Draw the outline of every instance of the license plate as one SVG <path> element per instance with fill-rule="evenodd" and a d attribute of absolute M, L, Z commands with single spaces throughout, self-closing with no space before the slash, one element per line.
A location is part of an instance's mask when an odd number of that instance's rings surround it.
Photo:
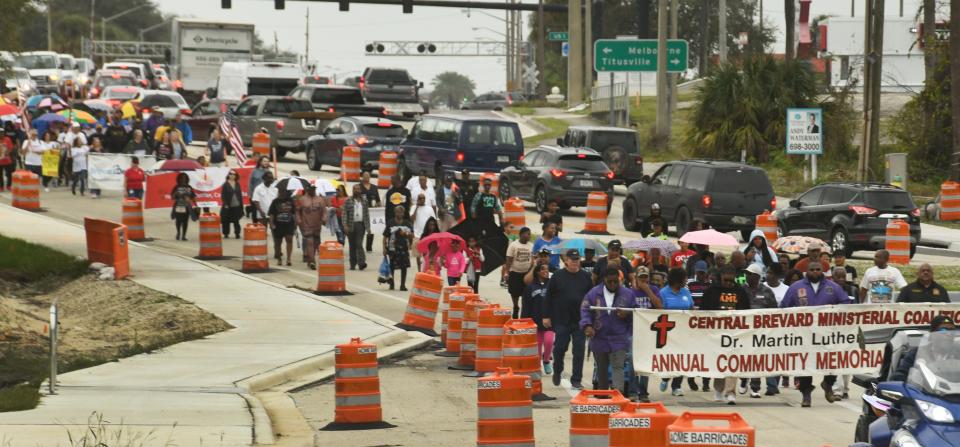
<path fill-rule="evenodd" d="M 741 216 L 733 216 L 735 217 L 731 218 L 731 223 L 736 224 L 748 224 L 754 221 L 753 220 L 753 219 L 747 217 Z"/>
<path fill-rule="evenodd" d="M 395 151 L 397 150 L 397 146 L 393 145 L 381 145 L 381 150 L 384 151 Z"/>
<path fill-rule="evenodd" d="M 499 155 L 501 156 L 497 156 L 497 162 L 504 163 L 508 163 L 510 160 L 509 156 L 503 155 Z"/>
<path fill-rule="evenodd" d="M 593 187 L 595 183 L 591 180 L 579 180 L 578 182 L 578 186 L 583 187 Z"/>

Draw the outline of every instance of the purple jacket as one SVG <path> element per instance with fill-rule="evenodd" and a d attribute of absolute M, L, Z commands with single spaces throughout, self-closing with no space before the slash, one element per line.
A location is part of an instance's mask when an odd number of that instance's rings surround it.
<path fill-rule="evenodd" d="M 842 304 L 849 304 L 849 298 L 846 292 L 836 283 L 824 277 L 821 281 L 818 291 L 815 294 L 808 279 L 805 278 L 792 284 L 786 293 L 779 308 L 801 307 L 805 306 L 801 303 L 801 298 L 806 298 L 807 302 L 806 306 L 816 306 Z"/>
<path fill-rule="evenodd" d="M 616 315 L 616 311 L 596 310 L 591 310 L 590 307 L 606 307 L 603 295 L 604 285 L 600 284 L 589 291 L 586 295 L 581 305 L 580 327 L 592 326 L 596 333 L 590 340 L 590 351 L 603 353 L 629 349 L 632 335 L 632 316 L 622 319 Z M 615 294 L 612 307 L 625 308 L 639 308 L 634 292 L 627 288 L 621 286 Z"/>

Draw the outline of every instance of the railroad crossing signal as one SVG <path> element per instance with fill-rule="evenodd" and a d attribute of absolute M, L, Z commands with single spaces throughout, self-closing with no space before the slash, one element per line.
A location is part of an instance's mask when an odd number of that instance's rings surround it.
<path fill-rule="evenodd" d="M 523 65 L 523 77 L 524 81 L 533 85 L 536 86 L 538 82 L 539 71 L 534 64 Z"/>

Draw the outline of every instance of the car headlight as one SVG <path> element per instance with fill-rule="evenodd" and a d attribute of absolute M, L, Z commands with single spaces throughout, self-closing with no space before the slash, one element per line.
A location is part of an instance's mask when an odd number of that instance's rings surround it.
<path fill-rule="evenodd" d="M 949 409 L 923 400 L 916 400 L 916 403 L 926 418 L 934 422 L 943 423 L 954 423 L 954 418 Z"/>
<path fill-rule="evenodd" d="M 55 74 L 52 74 L 48 77 L 50 81 L 55 81 L 59 80 L 59 76 Z"/>
<path fill-rule="evenodd" d="M 911 433 L 905 430 L 899 430 L 893 435 L 890 446 L 895 447 L 922 447 L 922 446 Z"/>

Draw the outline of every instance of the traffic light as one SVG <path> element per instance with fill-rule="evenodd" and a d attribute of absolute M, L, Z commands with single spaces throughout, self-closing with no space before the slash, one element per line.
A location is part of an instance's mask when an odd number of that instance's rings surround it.
<path fill-rule="evenodd" d="M 349 1 L 347 0 L 340 0 L 339 3 L 339 11 L 345 12 L 349 11 Z"/>
<path fill-rule="evenodd" d="M 409 14 L 413 13 L 413 0 L 402 0 L 402 12 L 405 14 Z"/>
<path fill-rule="evenodd" d="M 284 10 L 285 8 L 285 0 L 274 0 L 275 8 L 277 10 Z"/>
<path fill-rule="evenodd" d="M 382 43 L 378 43 L 374 42 L 375 43 L 366 44 L 365 49 L 367 53 L 382 53 L 385 51 L 385 47 Z"/>
<path fill-rule="evenodd" d="M 426 53 L 424 52 L 435 53 L 436 51 L 436 47 L 434 44 L 430 43 L 422 43 L 417 46 L 417 49 L 418 53 Z"/>
<path fill-rule="evenodd" d="M 221 0 L 221 8 L 224 9 L 231 9 L 232 7 L 231 0 Z"/>

